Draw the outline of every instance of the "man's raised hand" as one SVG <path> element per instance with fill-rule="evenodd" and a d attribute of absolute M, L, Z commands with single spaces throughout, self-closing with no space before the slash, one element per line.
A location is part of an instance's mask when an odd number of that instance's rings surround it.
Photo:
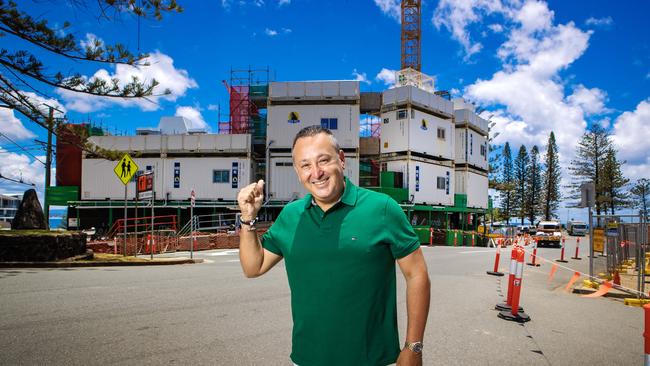
<path fill-rule="evenodd" d="M 237 198 L 242 220 L 249 221 L 255 218 L 262 205 L 264 196 L 264 180 L 259 180 L 258 182 L 250 184 L 242 189 L 239 193 Z"/>

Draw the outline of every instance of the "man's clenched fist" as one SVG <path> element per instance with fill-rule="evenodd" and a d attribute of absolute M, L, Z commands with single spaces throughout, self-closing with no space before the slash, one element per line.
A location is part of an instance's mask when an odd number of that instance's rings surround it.
<path fill-rule="evenodd" d="M 262 205 L 264 196 L 264 180 L 260 180 L 256 183 L 253 183 L 243 188 L 238 194 L 237 200 L 241 213 L 241 219 L 245 221 L 249 221 L 255 218 Z"/>

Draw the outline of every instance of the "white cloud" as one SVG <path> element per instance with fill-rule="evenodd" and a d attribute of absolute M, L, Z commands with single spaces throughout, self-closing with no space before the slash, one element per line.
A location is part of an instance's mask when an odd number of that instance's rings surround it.
<path fill-rule="evenodd" d="M 586 115 L 595 115 L 610 111 L 604 107 L 607 100 L 607 95 L 603 90 L 596 88 L 589 89 L 580 84 L 574 90 L 573 94 L 567 97 L 567 101 L 572 105 L 582 108 Z"/>
<path fill-rule="evenodd" d="M 190 128 L 195 129 L 201 129 L 210 130 L 208 125 L 203 118 L 199 109 L 194 107 L 186 106 L 180 106 L 176 108 L 175 116 L 180 116 L 186 118 L 191 124 Z"/>
<path fill-rule="evenodd" d="M 17 141 L 32 138 L 37 136 L 26 128 L 19 119 L 15 117 L 13 110 L 5 108 L 0 108 L 0 133 L 8 137 L 13 140 Z M 6 142 L 1 139 L 0 140 L 1 144 L 2 143 Z"/>
<path fill-rule="evenodd" d="M 45 173 L 44 165 L 40 162 L 32 158 L 27 155 L 9 152 L 0 147 L 0 156 L 2 159 L 2 164 L 0 164 L 0 175 L 16 180 L 21 180 L 26 183 L 35 184 L 38 189 L 42 191 L 44 185 Z M 0 178 L 0 192 L 11 193 L 22 192 L 30 187 L 27 185 L 14 183 Z M 37 156 L 41 161 L 45 161 L 45 156 Z"/>
<path fill-rule="evenodd" d="M 650 115 L 650 97 L 638 104 L 634 111 L 627 111 L 618 116 L 614 122 L 614 126 L 612 132 L 612 139 L 614 146 L 619 150 L 619 156 L 621 160 L 627 160 L 627 164 L 623 165 L 624 174 L 629 178 L 636 179 L 645 177 L 646 178 L 650 177 L 650 159 L 648 153 L 650 149 Z"/>
<path fill-rule="evenodd" d="M 586 51 L 591 33 L 579 30 L 573 23 L 553 25 L 553 12 L 542 2 L 528 2 L 520 8 L 512 7 L 500 11 L 512 25 L 507 34 L 508 39 L 499 47 L 498 54 L 503 63 L 503 69 L 495 73 L 487 80 L 478 80 L 466 88 L 466 97 L 490 109 L 494 116 L 491 120 L 497 122 L 493 130 L 500 133 L 495 143 L 509 141 L 515 148 L 521 145 L 545 147 L 550 131 L 555 131 L 561 163 L 565 166 L 575 154 L 575 143 L 587 126 L 584 116 L 606 112 L 605 103 L 607 98 L 605 92 L 597 88 L 590 89 L 582 85 L 576 86 L 572 95 L 565 95 L 565 82 L 560 79 L 559 72 L 567 68 Z"/>
<path fill-rule="evenodd" d="M 278 3 L 279 6 L 288 5 L 291 3 L 291 0 L 279 0 Z"/>
<path fill-rule="evenodd" d="M 99 110 L 114 105 L 125 107 L 138 107 L 142 110 L 147 111 L 158 110 L 160 101 L 174 101 L 179 97 L 184 95 L 188 89 L 198 87 L 197 83 L 189 76 L 186 70 L 174 68 L 173 59 L 167 55 L 157 51 L 150 54 L 143 62 L 147 62 L 150 66 L 133 66 L 121 64 L 115 65 L 115 70 L 112 74 L 103 68 L 99 70 L 92 76 L 109 81 L 113 78 L 119 78 L 121 86 L 131 81 L 132 77 L 136 77 L 141 81 L 150 82 L 154 79 L 160 83 L 154 91 L 155 96 L 145 98 L 125 98 L 103 97 L 74 92 L 62 89 L 57 89 L 57 93 L 63 98 L 68 109 L 83 113 L 87 113 Z M 162 95 L 167 88 L 172 92 L 167 95 Z"/>
<path fill-rule="evenodd" d="M 279 33 L 277 31 L 272 29 L 266 28 L 265 30 L 265 34 L 271 37 L 275 36 Z"/>
<path fill-rule="evenodd" d="M 458 41 L 463 46 L 467 59 L 472 55 L 479 52 L 482 47 L 481 43 L 472 41 L 467 27 L 471 24 L 476 23 L 480 23 L 486 15 L 501 13 L 506 13 L 507 9 L 502 4 L 500 0 L 465 0 L 461 1 L 453 0 L 441 0 L 436 9 L 432 21 L 438 30 L 443 26 L 452 33 L 452 37 Z"/>
<path fill-rule="evenodd" d="M 282 32 L 286 34 L 288 34 L 292 32 L 293 31 L 289 28 L 282 28 Z"/>
<path fill-rule="evenodd" d="M 401 2 L 398 0 L 374 0 L 375 3 L 380 9 L 383 13 L 392 18 L 399 23 L 401 22 Z"/>
<path fill-rule="evenodd" d="M 607 27 L 613 24 L 613 20 L 611 16 L 606 16 L 608 17 L 600 18 L 596 18 L 592 17 L 588 18 L 585 22 L 585 25 L 590 26 L 596 26 L 596 27 L 600 26 Z"/>
<path fill-rule="evenodd" d="M 384 83 L 384 84 L 389 86 L 389 88 L 394 86 L 396 80 L 396 76 L 395 74 L 397 70 L 393 70 L 385 68 L 382 68 L 380 72 L 376 75 L 375 79 Z"/>
<path fill-rule="evenodd" d="M 208 110 L 211 111 L 217 111 L 221 108 L 217 105 L 211 104 L 210 103 L 207 107 Z"/>
<path fill-rule="evenodd" d="M 488 27 L 491 31 L 495 33 L 499 33 L 503 32 L 504 29 L 502 25 L 498 24 L 494 23 L 496 24 L 492 24 L 488 25 Z"/>
<path fill-rule="evenodd" d="M 364 83 L 368 84 L 372 84 L 371 83 L 367 78 L 367 74 L 364 72 L 365 73 L 361 73 L 357 72 L 357 69 L 354 69 L 352 73 L 352 75 L 355 79 L 354 80 Z"/>
<path fill-rule="evenodd" d="M 91 33 L 87 33 L 85 39 L 80 40 L 80 44 L 81 48 L 85 50 L 85 49 L 89 47 L 92 49 L 99 47 L 97 46 L 102 47 L 104 46 L 104 42 L 102 39 Z"/>

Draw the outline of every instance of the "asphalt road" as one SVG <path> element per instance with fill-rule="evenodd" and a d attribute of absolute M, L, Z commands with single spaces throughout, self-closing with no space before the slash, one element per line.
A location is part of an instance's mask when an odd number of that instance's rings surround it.
<path fill-rule="evenodd" d="M 289 365 L 291 322 L 289 291 L 282 263 L 260 279 L 247 279 L 242 275 L 236 251 L 195 252 L 196 257 L 207 259 L 203 264 L 171 266 L 56 269 L 0 269 L 0 365 Z M 525 268 L 521 304 L 533 320 L 523 325 L 499 319 L 493 306 L 505 298 L 507 284 L 506 277 L 497 278 L 485 274 L 493 265 L 494 249 L 483 248 L 423 247 L 432 281 L 432 300 L 425 340 L 424 365 L 638 365 L 643 363 L 643 314 L 641 309 L 624 306 L 621 300 L 605 298 L 588 299 L 564 292 L 563 287 L 574 272 L 560 268 L 552 282 L 546 283 L 551 264 Z M 405 327 L 404 282 L 398 273 L 400 324 L 402 337 Z M 570 261 L 566 267 L 585 271 L 588 263 L 586 249 L 583 244 L 582 261 Z M 559 258 L 559 249 L 540 249 L 539 255 L 551 259 Z M 502 252 L 501 270 L 508 271 L 509 249 Z M 567 242 L 568 250 L 572 250 L 574 237 Z"/>

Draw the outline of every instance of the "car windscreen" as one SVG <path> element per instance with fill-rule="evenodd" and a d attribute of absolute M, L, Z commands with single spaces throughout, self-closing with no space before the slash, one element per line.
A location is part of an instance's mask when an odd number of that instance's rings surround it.
<path fill-rule="evenodd" d="M 547 230 L 559 230 L 559 226 L 555 225 L 542 225 L 542 229 Z"/>
<path fill-rule="evenodd" d="M 572 228 L 577 229 L 586 229 L 586 225 L 572 225 Z"/>

